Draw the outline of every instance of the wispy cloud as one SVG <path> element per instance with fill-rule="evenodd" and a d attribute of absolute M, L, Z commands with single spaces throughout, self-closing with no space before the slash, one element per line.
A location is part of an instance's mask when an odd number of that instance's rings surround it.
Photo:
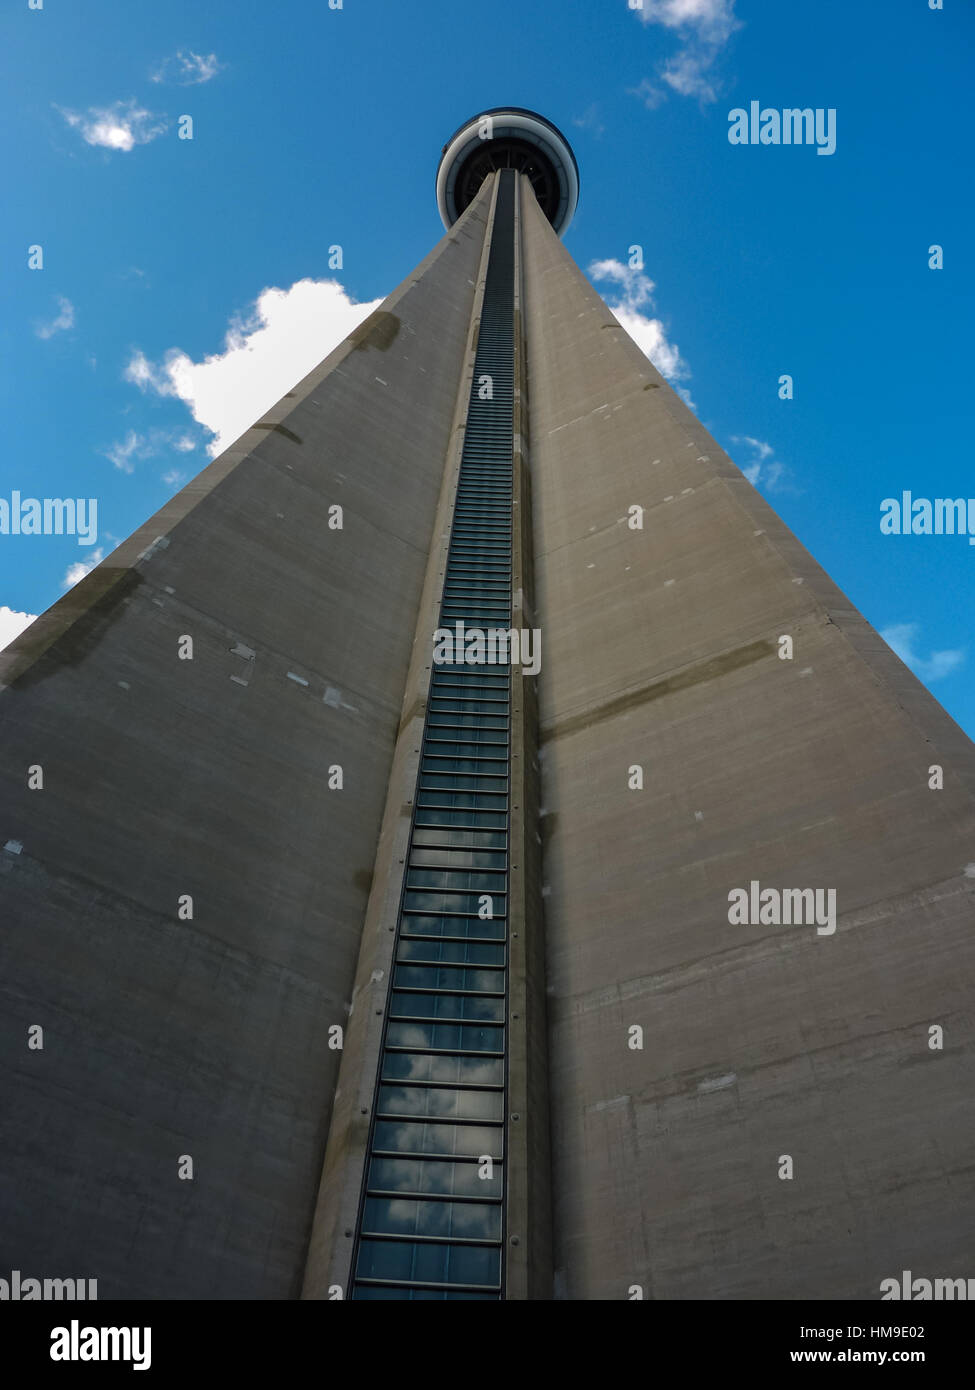
<path fill-rule="evenodd" d="M 178 51 L 173 55 L 164 59 L 150 75 L 152 81 L 156 83 L 171 83 L 182 86 L 199 85 L 212 79 L 224 66 L 218 62 L 216 54 L 202 55 L 188 49 Z"/>
<path fill-rule="evenodd" d="M 72 328 L 75 322 L 75 310 L 71 301 L 62 296 L 56 296 L 60 312 L 51 320 L 36 324 L 35 329 L 36 336 L 42 339 L 49 339 L 57 333 Z"/>
<path fill-rule="evenodd" d="M 580 116 L 573 118 L 572 124 L 578 128 L 591 131 L 598 138 L 606 129 L 601 119 L 599 104 L 594 102 L 590 104 Z"/>
<path fill-rule="evenodd" d="M 637 87 L 627 89 L 630 94 L 638 97 L 648 109 L 654 110 L 666 100 L 666 94 L 660 87 L 648 78 L 643 78 Z"/>
<path fill-rule="evenodd" d="M 355 303 L 338 281 L 304 279 L 285 290 L 271 287 L 262 291 L 248 314 L 234 318 L 228 327 L 224 350 L 197 362 L 180 349 L 172 349 L 159 364 L 153 363 L 140 350 L 133 353 L 123 376 L 145 392 L 177 397 L 186 403 L 196 421 L 215 436 L 208 450 L 213 456 L 225 449 L 328 355 L 381 301 Z"/>
<path fill-rule="evenodd" d="M 104 451 L 104 456 L 110 460 L 116 468 L 124 472 L 130 473 L 134 471 L 135 462 L 138 458 L 147 456 L 145 452 L 145 440 L 135 430 L 130 430 L 123 440 Z"/>
<path fill-rule="evenodd" d="M 758 440 L 749 436 L 734 436 L 733 443 L 746 445 L 754 451 L 760 461 L 764 461 L 768 459 L 773 455 L 774 451 L 773 447 L 767 442 Z"/>
<path fill-rule="evenodd" d="M 165 367 L 157 367 L 151 363 L 141 350 L 135 350 L 124 370 L 123 376 L 125 380 L 137 386 L 144 392 L 150 390 L 160 395 L 176 395 L 176 390 Z"/>
<path fill-rule="evenodd" d="M 92 552 L 88 560 L 75 562 L 68 567 L 62 580 L 62 587 L 67 589 L 75 585 L 100 563 L 104 556 L 104 548 L 100 547 Z"/>
<path fill-rule="evenodd" d="M 172 450 L 181 453 L 187 453 L 197 448 L 198 444 L 190 435 L 167 430 L 155 429 L 142 433 L 130 429 L 123 439 L 101 452 L 119 470 L 128 473 L 134 472 L 136 463 Z"/>
<path fill-rule="evenodd" d="M 918 650 L 919 626 L 916 622 L 892 625 L 882 630 L 880 636 L 923 682 L 929 684 L 946 676 L 961 666 L 965 659 L 965 649 L 949 649 L 933 651 L 926 658 Z"/>
<path fill-rule="evenodd" d="M 724 43 L 741 24 L 734 13 L 736 0 L 642 0 L 642 4 L 636 12 L 645 24 L 659 24 L 684 33 L 691 32 L 700 42 Z"/>
<path fill-rule="evenodd" d="M 163 134 L 169 128 L 166 118 L 152 113 L 133 100 L 119 101 L 108 107 L 92 107 L 83 113 L 57 107 L 68 125 L 77 130 L 87 144 L 124 152 L 130 151 L 137 145 L 145 144 Z"/>
<path fill-rule="evenodd" d="M 774 457 L 775 450 L 768 442 L 759 440 L 749 436 L 733 436 L 731 442 L 747 451 L 746 462 L 739 465 L 748 481 L 757 487 L 761 485 L 770 492 L 795 490 L 790 488 L 788 484 L 792 471 Z"/>
<path fill-rule="evenodd" d="M 636 12 L 644 24 L 661 26 L 674 32 L 681 41 L 681 46 L 676 53 L 658 66 L 656 83 L 646 79 L 630 91 L 652 109 L 666 99 L 669 91 L 695 98 L 703 104 L 715 101 L 718 95 L 718 86 L 713 70 L 722 49 L 734 32 L 742 26 L 735 14 L 735 0 L 643 0 Z"/>
<path fill-rule="evenodd" d="M 690 378 L 691 373 L 676 344 L 670 341 L 661 320 L 653 317 L 646 311 L 653 308 L 654 282 L 643 272 L 612 259 L 591 262 L 587 270 L 592 280 L 613 283 L 616 292 L 607 292 L 605 298 L 614 315 L 661 374 L 675 386 L 689 406 L 693 407 L 687 392 L 675 384 Z"/>
<path fill-rule="evenodd" d="M 5 648 L 31 623 L 36 619 L 37 615 L 13 610 L 7 606 L 0 606 L 0 649 Z"/>

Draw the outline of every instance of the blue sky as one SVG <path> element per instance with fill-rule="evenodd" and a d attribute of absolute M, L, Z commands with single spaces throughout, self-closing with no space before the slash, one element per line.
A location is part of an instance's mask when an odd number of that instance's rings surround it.
<path fill-rule="evenodd" d="M 147 517 L 345 335 L 369 305 L 397 286 L 442 233 L 433 188 L 439 149 L 458 124 L 481 109 L 508 103 L 536 109 L 564 129 L 578 155 L 583 193 L 565 244 L 582 267 L 628 260 L 628 247 L 642 246 L 645 274 L 595 280 L 642 345 L 689 395 L 700 418 L 865 615 L 906 657 L 952 715 L 975 736 L 973 605 L 975 551 L 964 536 L 881 535 L 880 504 L 886 497 L 975 497 L 972 461 L 973 202 L 969 111 L 975 16 L 968 0 L 857 0 L 642 0 L 493 1 L 491 5 L 381 0 L 206 1 L 67 0 L 10 0 L 0 20 L 7 200 L 2 222 L 4 452 L 0 496 L 97 497 L 99 538 L 88 548 L 71 536 L 0 535 L 0 642 L 17 630 L 17 614 L 37 614 Z M 837 150 L 822 157 L 812 145 L 731 145 L 728 112 L 756 100 L 765 108 L 834 108 Z M 929 245 L 944 247 L 944 269 L 929 269 Z M 794 400 L 779 399 L 781 375 L 794 377 Z M 43 247 L 43 269 L 28 269 L 30 246 Z M 180 118 L 189 115 L 193 139 L 179 139 Z"/>

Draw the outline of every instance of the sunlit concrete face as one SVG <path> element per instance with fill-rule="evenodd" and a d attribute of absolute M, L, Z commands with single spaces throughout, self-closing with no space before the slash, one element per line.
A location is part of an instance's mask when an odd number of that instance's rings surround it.
<path fill-rule="evenodd" d="M 628 338 L 535 209 L 528 209 L 524 234 L 538 610 L 546 655 L 539 683 L 557 1297 L 578 1299 L 649 1298 L 879 1298 L 881 1279 L 904 1269 L 964 1272 L 975 1197 L 964 1175 L 975 1160 L 975 1120 L 967 1103 L 975 1041 L 969 1000 L 975 971 L 975 749 L 837 589 Z M 751 885 L 836 891 L 837 926 L 731 924 L 729 892 Z M 944 790 L 931 789 L 933 765 L 944 768 Z M 780 659 L 782 635 L 793 637 L 793 659 Z M 633 505 L 643 508 L 642 531 L 629 526 Z"/>

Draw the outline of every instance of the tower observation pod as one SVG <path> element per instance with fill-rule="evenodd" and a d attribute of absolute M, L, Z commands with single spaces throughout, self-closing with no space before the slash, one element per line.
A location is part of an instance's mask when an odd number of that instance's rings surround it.
<path fill-rule="evenodd" d="M 485 178 L 495 170 L 510 169 L 527 176 L 542 211 L 561 238 L 575 213 L 579 194 L 579 175 L 575 158 L 566 137 L 549 121 L 528 109 L 500 106 L 465 121 L 444 146 L 437 172 L 437 202 L 444 225 L 449 229 L 474 199 Z"/>

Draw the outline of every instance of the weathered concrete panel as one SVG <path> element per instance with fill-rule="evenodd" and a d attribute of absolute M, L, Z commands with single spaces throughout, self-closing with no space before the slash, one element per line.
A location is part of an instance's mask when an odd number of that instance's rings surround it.
<path fill-rule="evenodd" d="M 651 1298 L 878 1298 L 880 1280 L 906 1268 L 942 1276 L 969 1274 L 975 1218 L 975 1121 L 969 1100 L 975 1075 L 975 749 L 857 613 L 623 332 L 535 208 L 526 210 L 527 327 L 538 607 L 544 655 L 540 681 L 557 1297 L 624 1298 L 635 1283 Z M 839 923 L 831 936 L 811 926 L 730 925 L 728 891 L 754 880 L 767 887 L 836 889 Z M 642 532 L 626 526 L 631 504 L 646 508 Z M 944 791 L 928 789 L 930 765 L 944 765 Z M 794 637 L 795 660 L 777 657 L 780 635 Z M 643 765 L 644 790 L 628 789 L 628 768 Z M 944 1050 L 928 1048 L 931 1024 L 944 1026 Z M 643 1050 L 628 1048 L 629 1026 L 643 1027 Z M 778 1178 L 780 1156 L 793 1157 L 794 1179 Z"/>
<path fill-rule="evenodd" d="M 0 842 L 17 841 L 22 851 L 0 850 L 4 925 L 0 934 L 0 1155 L 0 1242 L 7 1265 L 35 1275 L 95 1277 L 102 1297 L 284 1297 L 298 1294 L 340 1053 L 328 1048 L 328 1026 L 345 1022 L 468 328 L 484 229 L 483 214 L 474 206 L 381 308 L 273 410 L 0 656 Z M 31 1024 L 44 1026 L 44 1050 L 27 1050 Z M 27 769 L 43 766 L 44 790 L 28 790 Z M 180 1155 L 194 1158 L 193 1181 L 176 1176 Z M 178 898 L 193 897 L 193 920 L 178 919 Z M 343 768 L 344 789 L 329 790 L 329 768 Z M 193 660 L 178 659 L 180 638 L 193 637 Z M 328 527 L 334 504 L 344 508 L 343 530 Z"/>

